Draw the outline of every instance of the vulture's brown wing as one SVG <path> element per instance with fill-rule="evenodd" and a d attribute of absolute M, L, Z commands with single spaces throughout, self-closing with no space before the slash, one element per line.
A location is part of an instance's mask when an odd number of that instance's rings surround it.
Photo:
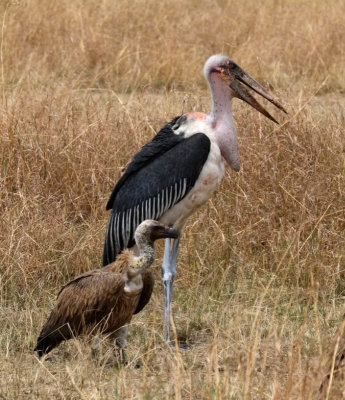
<path fill-rule="evenodd" d="M 124 290 L 125 282 L 121 274 L 110 272 L 99 269 L 79 276 L 70 282 L 61 290 L 57 300 L 57 304 L 54 310 L 61 316 L 65 316 L 66 319 L 77 318 L 83 314 L 85 324 L 95 322 L 93 319 L 98 319 L 110 312 L 116 304 L 119 294 Z"/>
<path fill-rule="evenodd" d="M 73 285 L 86 278 L 97 275 L 98 273 L 102 273 L 100 269 L 95 269 L 97 270 L 89 271 L 88 271 L 80 275 L 73 279 L 62 287 L 58 293 L 57 298 L 58 299 L 60 295 L 64 290 L 66 288 L 71 285 Z"/>
<path fill-rule="evenodd" d="M 41 354 L 48 352 L 56 346 L 62 341 L 78 335 L 82 332 L 85 327 L 92 326 L 96 324 L 106 317 L 116 304 L 119 294 L 123 291 L 125 284 L 121 274 L 113 273 L 104 269 L 100 269 L 85 273 L 74 279 L 62 288 L 59 293 L 56 306 L 52 311 L 46 323 L 43 327 L 38 339 L 36 350 Z"/>

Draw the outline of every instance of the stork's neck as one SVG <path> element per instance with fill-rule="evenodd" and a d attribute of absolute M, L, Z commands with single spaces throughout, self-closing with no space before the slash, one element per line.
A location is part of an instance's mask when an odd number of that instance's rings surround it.
<path fill-rule="evenodd" d="M 131 264 L 131 269 L 128 275 L 132 278 L 141 273 L 145 269 L 151 266 L 155 259 L 155 252 L 152 241 L 146 239 L 145 235 L 136 235 L 135 239 L 139 252 L 139 256 L 133 258 Z"/>
<path fill-rule="evenodd" d="M 222 155 L 230 166 L 237 172 L 240 168 L 240 162 L 238 154 L 238 148 L 236 131 L 232 113 L 232 94 L 230 89 L 225 82 L 219 79 L 219 77 L 211 75 L 208 79 L 211 93 L 212 109 L 209 117 L 214 131 L 216 140 Z"/>

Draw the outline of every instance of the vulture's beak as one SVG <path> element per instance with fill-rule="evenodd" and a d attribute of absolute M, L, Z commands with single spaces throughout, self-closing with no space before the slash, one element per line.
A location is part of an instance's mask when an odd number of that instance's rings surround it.
<path fill-rule="evenodd" d="M 168 238 L 177 239 L 179 235 L 178 231 L 172 227 L 167 226 L 163 224 L 156 222 L 156 224 L 152 226 L 150 236 L 153 241 L 164 238 Z"/>
<path fill-rule="evenodd" d="M 163 232 L 164 237 L 169 238 L 177 239 L 179 235 L 179 232 L 175 229 L 171 227 L 167 227 L 167 225 L 164 229 L 164 234 Z"/>

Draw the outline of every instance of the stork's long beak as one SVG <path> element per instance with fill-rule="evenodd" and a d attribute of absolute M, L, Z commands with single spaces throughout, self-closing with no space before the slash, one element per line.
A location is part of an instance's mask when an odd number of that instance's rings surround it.
<path fill-rule="evenodd" d="M 245 72 L 236 64 L 230 60 L 229 65 L 229 74 L 230 82 L 229 86 L 233 91 L 236 97 L 244 101 L 253 107 L 268 118 L 274 122 L 278 124 L 278 121 L 270 115 L 270 114 L 264 107 L 260 105 L 257 101 L 241 83 L 245 84 L 247 86 L 263 97 L 269 101 L 282 111 L 287 114 L 287 112 L 281 104 L 275 99 L 256 81 Z"/>

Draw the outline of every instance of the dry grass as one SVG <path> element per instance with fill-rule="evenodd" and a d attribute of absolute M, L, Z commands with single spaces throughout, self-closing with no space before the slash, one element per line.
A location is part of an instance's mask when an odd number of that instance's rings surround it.
<path fill-rule="evenodd" d="M 321 379 L 319 361 L 333 352 L 331 339 L 344 308 L 345 274 L 345 206 L 344 121 L 345 7 L 343 1 L 210 1 L 109 1 L 25 0 L 16 2 L 0 2 L 1 33 L 0 94 L 1 107 L 0 136 L 1 173 L 0 178 L 0 270 L 1 274 L 0 399 L 315 399 Z M 159 279 L 150 305 L 133 321 L 128 352 L 133 363 L 119 371 L 93 362 L 86 343 L 75 341 L 59 346 L 52 363 L 38 361 L 32 351 L 39 330 L 53 303 L 59 287 L 74 275 L 100 265 L 106 220 L 105 204 L 124 164 L 166 121 L 187 110 L 208 111 L 209 95 L 201 71 L 206 57 L 219 51 L 227 54 L 281 98 L 291 113 L 278 128 L 245 105 L 236 103 L 235 109 L 243 168 L 237 175 L 228 169 L 222 185 L 209 203 L 190 220 L 182 241 L 174 306 L 177 334 L 190 344 L 190 350 L 179 354 L 162 341 L 162 299 Z M 344 398 L 344 380 L 335 375 L 325 395 L 330 399 Z M 140 370 L 133 368 L 137 360 L 144 364 Z M 105 344 L 104 358 L 112 352 Z M 159 278 L 159 261 L 154 268 Z"/>

